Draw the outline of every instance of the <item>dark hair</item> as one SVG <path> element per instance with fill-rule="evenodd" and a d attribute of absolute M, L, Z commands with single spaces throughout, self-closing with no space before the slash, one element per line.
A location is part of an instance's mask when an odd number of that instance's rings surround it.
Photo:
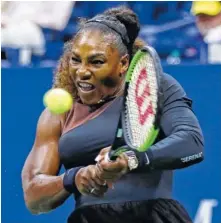
<path fill-rule="evenodd" d="M 69 63 L 71 52 L 73 41 L 77 38 L 84 32 L 89 29 L 98 29 L 105 34 L 113 35 L 114 39 L 114 44 L 119 51 L 121 55 L 127 54 L 132 58 L 136 51 L 144 46 L 145 44 L 144 42 L 137 38 L 140 30 L 140 24 L 137 15 L 130 9 L 124 6 L 119 6 L 121 7 L 112 8 L 105 11 L 102 15 L 105 16 L 110 16 L 116 18 L 121 23 L 125 26 L 129 40 L 129 44 L 125 44 L 120 35 L 112 29 L 105 25 L 101 23 L 95 22 L 87 23 L 87 20 L 81 18 L 79 25 L 80 25 L 80 29 L 77 34 L 73 38 L 73 39 L 66 44 L 65 47 L 64 53 L 59 61 L 57 69 L 55 73 L 53 83 L 53 87 L 57 87 L 65 89 L 72 94 L 74 98 L 77 96 L 77 92 L 73 82 L 69 74 Z"/>
<path fill-rule="evenodd" d="M 104 14 L 113 16 L 117 18 L 126 28 L 128 36 L 130 41 L 130 45 L 127 47 L 131 48 L 131 52 L 132 52 L 132 48 L 136 39 L 138 36 L 140 29 L 140 25 L 138 17 L 132 10 L 123 6 L 122 7 L 109 9 L 110 10 L 105 11 Z"/>

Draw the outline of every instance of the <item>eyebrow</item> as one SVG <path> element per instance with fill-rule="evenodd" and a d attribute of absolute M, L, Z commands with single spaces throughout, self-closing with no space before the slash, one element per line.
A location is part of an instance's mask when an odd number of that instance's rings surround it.
<path fill-rule="evenodd" d="M 95 53 L 91 55 L 89 55 L 90 60 L 91 59 L 92 59 L 96 57 L 102 56 L 106 58 L 107 57 L 103 54 L 105 53 Z M 73 51 L 72 54 L 78 57 L 80 57 L 79 54 Z"/>

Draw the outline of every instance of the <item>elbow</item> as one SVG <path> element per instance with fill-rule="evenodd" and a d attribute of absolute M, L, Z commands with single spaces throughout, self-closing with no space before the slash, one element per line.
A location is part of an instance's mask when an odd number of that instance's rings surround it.
<path fill-rule="evenodd" d="M 33 183 L 32 183 L 28 180 L 27 179 L 23 172 L 22 173 L 22 182 L 23 196 L 25 204 L 26 207 L 31 214 L 37 214 L 35 215 L 39 214 L 38 208 L 37 207 L 37 203 L 34 198 L 33 196 L 34 194 L 32 189 Z"/>
<path fill-rule="evenodd" d="M 185 167 L 199 163 L 203 161 L 204 159 L 204 140 L 202 134 L 196 134 L 192 132 L 190 134 L 191 138 L 189 142 L 190 142 L 189 148 L 191 148 L 189 152 L 189 155 L 182 158 L 181 159 Z"/>
<path fill-rule="evenodd" d="M 55 208 L 49 207 L 51 206 L 44 204 L 40 204 L 42 203 L 38 201 L 34 201 L 28 200 L 26 197 L 25 202 L 26 206 L 30 213 L 34 215 L 39 215 L 45 213 L 47 213 L 53 210 Z"/>
<path fill-rule="evenodd" d="M 25 204 L 30 213 L 34 215 L 38 215 L 44 213 L 46 213 L 52 210 L 53 208 L 48 205 L 48 202 L 44 199 L 45 200 L 40 200 L 39 197 L 37 197 L 33 189 L 34 189 L 34 185 L 30 184 L 24 191 L 24 196 Z"/>
<path fill-rule="evenodd" d="M 202 152 L 192 155 L 182 158 L 181 157 L 181 161 L 182 163 L 180 168 L 183 168 L 188 167 L 195 164 L 202 162 L 204 160 L 204 156 L 203 152 Z"/>
<path fill-rule="evenodd" d="M 36 201 L 32 201 L 32 200 L 28 193 L 26 191 L 24 194 L 24 198 L 26 207 L 31 214 L 35 215 L 39 215 L 41 213 L 38 203 Z"/>
<path fill-rule="evenodd" d="M 195 159 L 194 164 L 196 164 L 202 162 L 204 159 L 204 145 L 202 144 L 203 145 L 198 145 L 196 149 L 197 153 L 195 155 Z"/>
<path fill-rule="evenodd" d="M 30 213 L 34 215 L 38 215 L 41 214 L 40 209 L 38 209 L 38 207 L 32 203 L 28 202 L 25 202 L 27 208 Z"/>
<path fill-rule="evenodd" d="M 195 146 L 195 163 L 199 163 L 203 161 L 204 159 L 204 139 L 202 133 L 194 133 L 196 134 L 192 134 L 192 136 Z"/>

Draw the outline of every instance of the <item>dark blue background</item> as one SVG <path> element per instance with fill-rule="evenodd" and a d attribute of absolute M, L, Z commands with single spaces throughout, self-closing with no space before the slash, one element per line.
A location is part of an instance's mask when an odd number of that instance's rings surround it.
<path fill-rule="evenodd" d="M 50 88 L 52 77 L 52 69 L 46 68 L 26 69 L 19 68 L 15 69 L 2 69 L 2 172 L 2 223 L 41 223 L 56 222 L 63 223 L 71 211 L 74 207 L 74 202 L 71 198 L 61 207 L 50 213 L 38 216 L 31 215 L 26 209 L 23 198 L 21 184 L 21 170 L 25 160 L 32 146 L 35 135 L 36 125 L 39 116 L 43 108 L 42 97 L 45 91 Z M 215 199 L 219 202 L 218 206 L 214 208 L 213 217 L 213 223 L 220 223 L 221 219 L 221 170 L 220 166 L 221 162 L 221 136 L 220 132 L 221 122 L 221 66 L 216 65 L 204 66 L 197 65 L 191 66 L 180 66 L 165 66 L 164 70 L 176 78 L 183 86 L 188 94 L 194 101 L 193 106 L 202 127 L 204 133 L 206 145 L 205 152 L 205 161 L 195 166 L 182 170 L 176 171 L 174 187 L 174 197 L 183 203 L 188 210 L 192 217 L 194 217 L 198 208 L 199 204 L 202 199 Z"/>

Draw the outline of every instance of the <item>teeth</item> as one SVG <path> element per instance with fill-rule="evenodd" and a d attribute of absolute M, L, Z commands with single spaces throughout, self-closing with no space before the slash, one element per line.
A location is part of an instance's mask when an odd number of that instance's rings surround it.
<path fill-rule="evenodd" d="M 78 86 L 82 89 L 80 90 L 86 91 L 90 91 L 94 89 L 95 88 L 94 85 L 87 83 L 86 83 L 80 82 L 82 83 L 78 83 Z"/>
<path fill-rule="evenodd" d="M 88 88 L 89 87 L 93 87 L 93 85 L 86 83 L 79 83 L 79 86 L 82 87 Z"/>

